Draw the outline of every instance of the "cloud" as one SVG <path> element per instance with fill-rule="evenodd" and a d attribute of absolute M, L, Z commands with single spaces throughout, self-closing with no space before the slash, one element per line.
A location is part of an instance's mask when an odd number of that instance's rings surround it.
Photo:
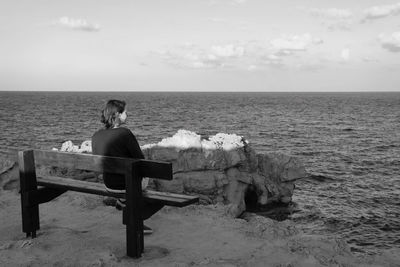
<path fill-rule="evenodd" d="M 301 64 L 306 65 L 315 58 L 314 52 L 306 53 L 312 46 L 321 45 L 323 41 L 307 33 L 302 35 L 295 35 L 285 36 L 271 40 L 260 41 L 254 40 L 246 42 L 233 42 L 229 43 L 205 46 L 201 46 L 190 43 L 169 47 L 164 50 L 157 53 L 165 63 L 179 69 L 216 69 L 242 70 L 253 71 L 271 67 L 278 68 L 291 68 L 296 65 Z"/>
<path fill-rule="evenodd" d="M 344 48 L 343 50 L 342 48 L 341 55 L 342 60 L 346 62 L 349 61 L 350 57 L 350 50 L 348 48 Z"/>
<path fill-rule="evenodd" d="M 214 56 L 215 55 L 217 57 L 240 57 L 244 55 L 244 51 L 245 51 L 244 47 L 240 46 L 238 46 L 231 44 L 227 44 L 229 45 L 221 46 L 212 46 L 211 50 Z"/>
<path fill-rule="evenodd" d="M 210 18 L 206 18 L 206 20 L 214 23 L 226 23 L 228 22 L 227 19 L 216 17 L 208 17 Z"/>
<path fill-rule="evenodd" d="M 249 65 L 247 68 L 248 71 L 252 72 L 257 70 L 258 68 L 258 66 L 256 65 Z"/>
<path fill-rule="evenodd" d="M 245 4 L 248 1 L 246 0 L 208 0 L 207 3 L 207 5 L 211 6 L 222 5 L 235 5 L 237 6 Z"/>
<path fill-rule="evenodd" d="M 283 57 L 279 55 L 271 54 L 269 54 L 263 57 L 263 64 L 264 64 L 277 67 L 283 67 L 284 65 Z"/>
<path fill-rule="evenodd" d="M 350 9 L 326 8 L 318 8 L 300 7 L 299 9 L 307 12 L 313 17 L 317 19 L 322 20 L 322 24 L 327 27 L 329 31 L 342 30 L 350 30 L 352 23 L 353 25 L 355 15 L 353 13 Z"/>
<path fill-rule="evenodd" d="M 232 20 L 224 18 L 216 17 L 210 17 L 203 19 L 208 22 L 213 23 L 220 26 L 229 27 L 229 31 L 230 30 L 234 28 L 240 31 L 249 31 L 247 30 L 251 29 L 251 23 L 247 21 L 243 20 Z"/>
<path fill-rule="evenodd" d="M 243 46 L 235 44 L 218 45 L 214 45 L 207 48 L 202 48 L 189 43 L 172 48 L 171 48 L 161 53 L 165 62 L 178 68 L 201 69 L 209 69 L 226 68 L 234 66 L 240 58 L 241 59 L 245 54 L 245 49 Z"/>
<path fill-rule="evenodd" d="M 368 62 L 366 63 L 374 62 L 378 62 L 379 60 L 373 57 L 369 56 L 365 56 L 361 58 L 363 62 Z"/>
<path fill-rule="evenodd" d="M 394 32 L 390 35 L 382 34 L 379 36 L 380 43 L 381 41 L 381 46 L 385 49 L 391 52 L 400 52 L 400 32 Z"/>
<path fill-rule="evenodd" d="M 311 8 L 306 8 L 306 9 L 312 16 L 316 17 L 332 19 L 337 20 L 351 19 L 353 17 L 353 13 L 351 10 L 347 9 L 327 8 L 329 9 Z"/>
<path fill-rule="evenodd" d="M 275 39 L 270 42 L 274 50 L 275 49 L 276 50 L 278 54 L 288 55 L 292 53 L 292 52 L 301 51 L 305 51 L 309 46 L 323 43 L 322 39 L 317 38 L 313 38 L 310 34 L 306 33 L 307 34 L 300 35 L 284 36 L 280 38 Z"/>
<path fill-rule="evenodd" d="M 244 4 L 248 1 L 246 0 L 232 0 L 232 3 L 238 5 Z"/>
<path fill-rule="evenodd" d="M 100 26 L 97 24 L 93 24 L 83 19 L 70 18 L 65 16 L 60 18 L 56 21 L 56 24 L 64 27 L 76 30 L 89 31 L 98 31 L 100 30 Z"/>
<path fill-rule="evenodd" d="M 389 5 L 375 6 L 365 9 L 363 13 L 364 13 L 363 21 L 378 19 L 384 18 L 389 16 L 392 15 L 396 15 L 400 14 L 400 3 L 396 3 L 398 4 Z"/>

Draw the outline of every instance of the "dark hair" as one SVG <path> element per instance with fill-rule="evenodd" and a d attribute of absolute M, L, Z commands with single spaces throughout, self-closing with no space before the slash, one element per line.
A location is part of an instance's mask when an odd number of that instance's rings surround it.
<path fill-rule="evenodd" d="M 126 106 L 126 102 L 125 101 L 117 100 L 109 100 L 106 104 L 105 108 L 102 111 L 101 117 L 101 121 L 104 125 L 106 129 L 108 129 L 114 127 L 117 122 L 117 113 L 123 113 L 123 110 L 124 112 Z"/>

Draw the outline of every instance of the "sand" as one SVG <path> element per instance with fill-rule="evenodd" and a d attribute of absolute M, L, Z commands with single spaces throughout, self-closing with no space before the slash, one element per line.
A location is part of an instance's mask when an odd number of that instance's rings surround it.
<path fill-rule="evenodd" d="M 40 206 L 40 220 L 41 226 L 36 239 L 26 238 L 22 232 L 19 194 L 14 191 L 0 191 L 0 266 L 400 266 L 400 254 L 398 250 L 389 251 L 380 256 L 358 258 L 352 254 L 344 241 L 309 235 L 299 232 L 291 221 L 277 222 L 270 219 L 246 213 L 245 219 L 233 219 L 226 215 L 224 205 L 193 205 L 183 208 L 166 207 L 144 223 L 154 229 L 154 233 L 145 237 L 145 251 L 141 259 L 133 259 L 126 256 L 125 226 L 123 225 L 121 212 L 113 207 L 102 205 L 102 197 L 72 192 L 66 193 L 54 200 Z"/>

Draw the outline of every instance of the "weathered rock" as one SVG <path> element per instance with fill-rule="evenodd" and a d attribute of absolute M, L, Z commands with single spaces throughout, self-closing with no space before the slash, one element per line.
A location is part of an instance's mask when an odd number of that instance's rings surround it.
<path fill-rule="evenodd" d="M 154 186 L 158 190 L 180 193 L 195 193 L 207 196 L 209 203 L 216 203 L 221 202 L 227 205 L 227 212 L 234 217 L 240 216 L 246 209 L 245 197 L 251 186 L 257 197 L 257 201 L 260 206 L 269 204 L 273 202 L 290 203 L 293 193 L 295 180 L 306 177 L 306 172 L 304 167 L 298 159 L 287 155 L 273 153 L 269 154 L 256 154 L 246 141 L 234 135 L 219 134 L 217 143 L 212 143 L 213 138 L 199 141 L 200 137 L 192 133 L 188 136 L 183 137 L 186 145 L 183 147 L 179 145 L 179 135 L 186 135 L 178 132 L 178 134 L 157 144 L 147 145 L 143 147 L 148 159 L 171 161 L 173 165 L 175 174 L 173 182 L 167 181 L 155 181 Z M 230 145 L 231 138 L 235 140 L 234 145 Z M 191 147 L 186 144 L 195 144 L 195 147 Z M 190 141 L 190 137 L 196 139 Z"/>
<path fill-rule="evenodd" d="M 302 178 L 306 176 L 306 171 L 302 164 L 297 158 L 282 154 L 274 153 L 268 154 L 258 154 L 258 168 L 260 173 L 264 176 L 268 177 L 278 183 L 281 182 L 287 182 Z"/>
<path fill-rule="evenodd" d="M 241 215 L 246 209 L 245 197 L 246 191 L 249 185 L 238 180 L 231 180 L 227 186 L 225 191 L 224 194 L 225 199 L 228 205 L 227 209 L 227 213 L 233 217 L 237 217 Z"/>

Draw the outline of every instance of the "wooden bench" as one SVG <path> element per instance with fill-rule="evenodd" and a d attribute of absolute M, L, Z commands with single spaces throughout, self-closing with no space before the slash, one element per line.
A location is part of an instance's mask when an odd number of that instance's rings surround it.
<path fill-rule="evenodd" d="M 125 195 L 126 205 L 123 209 L 123 223 L 126 227 L 127 256 L 136 258 L 141 257 L 144 248 L 143 227 L 143 220 L 149 217 L 166 205 L 178 207 L 183 207 L 198 202 L 199 198 L 195 196 L 167 193 L 148 190 L 142 191 L 141 184 L 142 177 L 170 180 L 173 178 L 172 163 L 146 160 L 99 156 L 97 155 L 69 153 L 53 151 L 28 150 L 18 152 L 22 216 L 22 228 L 28 237 L 36 238 L 36 231 L 40 229 L 39 214 L 39 204 L 48 202 L 67 191 L 74 191 L 112 197 L 121 197 L 121 194 L 108 192 L 103 184 L 51 176 L 41 177 L 36 176 L 36 165 L 62 167 L 73 169 L 92 171 L 98 173 L 111 173 L 125 175 L 126 191 Z M 145 204 L 152 205 L 153 210 L 143 218 L 143 208 Z"/>

